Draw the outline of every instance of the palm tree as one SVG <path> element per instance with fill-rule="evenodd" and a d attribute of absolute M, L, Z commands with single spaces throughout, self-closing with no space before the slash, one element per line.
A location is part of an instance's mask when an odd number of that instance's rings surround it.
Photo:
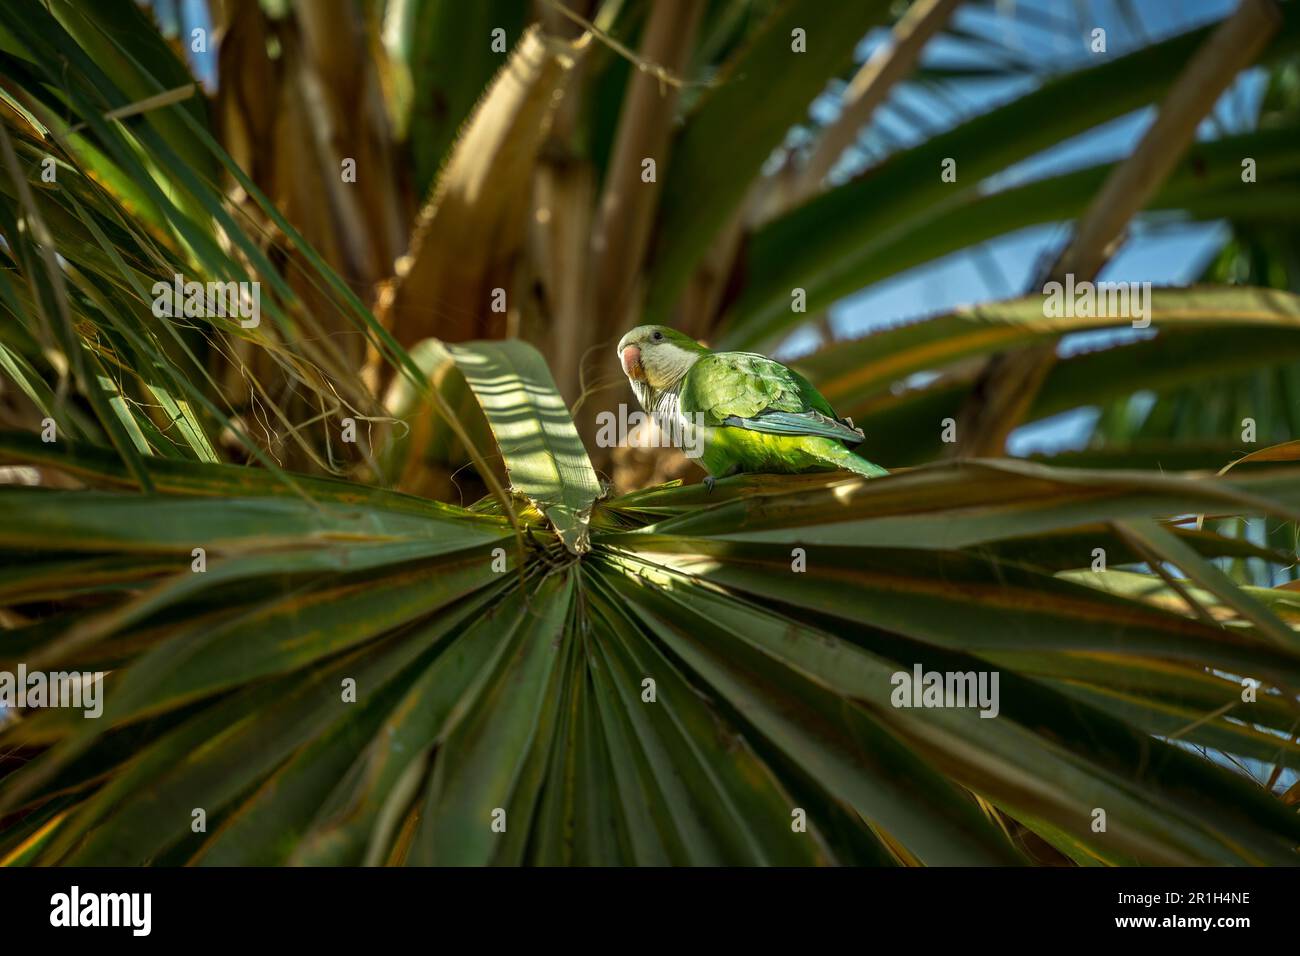
<path fill-rule="evenodd" d="M 1192 131 L 1234 73 L 1254 61 L 1293 77 L 1300 6 L 1248 2 L 1232 18 L 1047 78 L 1006 102 L 875 160 L 850 154 L 893 85 L 962 82 L 916 57 L 933 36 L 969 45 L 1012 74 L 1011 54 L 939 0 L 917 3 L 895 24 L 892 4 L 782 0 L 358 3 L 326 22 L 315 4 L 214 3 L 215 30 L 169 39 L 129 0 L 0 6 L 0 361 L 3 371 L 0 672 L 73 672 L 87 707 L 8 710 L 0 736 L 0 860 L 22 864 L 744 863 L 749 864 L 1286 864 L 1295 862 L 1300 600 L 1292 581 L 1300 492 L 1293 414 L 1243 398 L 1216 431 L 1124 432 L 1108 410 L 1086 450 L 1038 462 L 1001 455 L 1010 428 L 1079 407 L 1155 407 L 1240 393 L 1245 379 L 1294 381 L 1300 298 L 1263 267 L 1237 285 L 1227 257 L 1257 242 L 1287 262 L 1300 160 L 1292 110 L 1270 98 L 1252 128 L 1191 143 Z M 799 367 L 867 432 L 889 478 L 744 476 L 703 485 L 650 479 L 645 456 L 594 444 L 593 410 L 627 398 L 608 358 L 620 333 L 645 316 L 730 348 L 771 348 L 810 328 L 825 340 Z M 1041 290 L 839 340 L 824 316 L 846 294 L 1031 224 L 1079 220 L 1059 259 L 1094 275 L 1133 216 L 1230 221 L 1234 244 L 1202 285 L 1154 291 L 1149 335 L 1058 358 L 1061 337 L 1128 322 L 1114 317 L 1045 318 Z M 1007 172 L 1048 147 L 1154 102 L 1158 121 L 1130 159 L 1018 181 Z M 257 290 L 258 314 L 176 309 L 174 277 Z M 969 676 L 981 706 L 938 706 L 908 689 L 927 674 Z M 1216 89 L 1183 63 L 1227 39 L 1235 57 Z M 215 89 L 198 89 L 185 59 L 220 38 Z M 1235 431 L 1241 407 L 1264 423 L 1257 452 Z M 842 92 L 837 120 L 809 118 L 827 85 Z M 894 41 L 855 66 L 862 37 L 888 28 Z"/>

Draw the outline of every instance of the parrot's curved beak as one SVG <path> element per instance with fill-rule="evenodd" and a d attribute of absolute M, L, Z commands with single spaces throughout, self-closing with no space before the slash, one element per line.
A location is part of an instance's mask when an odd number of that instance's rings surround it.
<path fill-rule="evenodd" d="M 644 371 L 641 364 L 641 351 L 636 345 L 629 345 L 623 349 L 621 355 L 623 368 L 627 376 L 632 379 L 639 380 L 644 378 Z"/>

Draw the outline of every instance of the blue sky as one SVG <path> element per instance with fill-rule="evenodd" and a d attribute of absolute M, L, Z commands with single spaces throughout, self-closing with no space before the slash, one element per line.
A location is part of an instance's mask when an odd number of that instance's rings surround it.
<path fill-rule="evenodd" d="M 1101 0 L 1001 0 L 995 3 L 965 4 L 952 21 L 961 30 L 997 37 L 1022 60 L 1049 75 L 1095 64 L 1097 56 L 1122 56 L 1151 42 L 1224 18 L 1234 7 L 1233 0 L 1183 0 L 1176 2 Z M 964 304 L 1024 294 L 1042 257 L 1057 247 L 1068 234 L 1067 224 L 1025 229 L 880 282 L 836 304 L 831 311 L 831 322 L 839 337 L 859 336 L 873 329 L 945 311 Z M 943 97 L 912 83 L 899 88 L 863 135 L 864 151 L 843 159 L 832 175 L 846 176 L 894 148 L 909 146 L 963 120 L 1024 94 L 1039 82 L 1034 75 L 984 80 L 964 79 Z M 1152 227 L 1139 222 L 1130 239 L 1101 274 L 1104 279 L 1176 284 L 1192 281 L 1227 237 L 1226 226 L 1214 223 L 1176 223 Z M 1154 107 L 1118 119 L 1022 162 L 989 185 L 1003 186 L 1127 156 L 1153 118 Z M 1021 429 L 1011 436 L 1011 452 L 1021 454 L 1080 446 L 1088 437 L 1097 411 L 1083 408 Z M 1198 134 L 1205 139 L 1250 128 L 1262 86 L 1258 74 L 1247 73 L 1227 92 Z M 964 44 L 941 38 L 928 47 L 922 62 L 931 65 L 987 65 Z M 816 332 L 804 331 L 787 340 L 781 353 L 792 357 L 818 345 Z M 1069 337 L 1061 343 L 1063 351 L 1103 344 L 1110 333 L 1089 333 L 1087 338 Z M 1106 30 L 1107 53 L 1093 54 L 1087 39 L 1095 26 Z M 836 98 L 826 95 L 813 109 L 822 121 L 835 117 Z M 867 38 L 859 52 L 863 60 L 885 36 L 882 30 Z"/>

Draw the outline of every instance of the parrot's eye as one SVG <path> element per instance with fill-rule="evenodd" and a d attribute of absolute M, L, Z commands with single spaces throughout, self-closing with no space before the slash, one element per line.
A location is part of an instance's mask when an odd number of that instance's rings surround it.
<path fill-rule="evenodd" d="M 662 341 L 664 337 L 662 332 L 658 331 L 652 332 L 652 339 L 655 341 Z"/>

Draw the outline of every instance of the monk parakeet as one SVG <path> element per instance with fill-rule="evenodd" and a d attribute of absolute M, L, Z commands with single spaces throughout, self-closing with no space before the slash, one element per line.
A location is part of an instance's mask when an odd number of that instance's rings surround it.
<path fill-rule="evenodd" d="M 618 344 L 619 359 L 642 408 L 659 423 L 675 422 L 686 431 L 694 427 L 702 434 L 700 461 L 709 474 L 705 481 L 711 489 L 715 479 L 742 472 L 791 473 L 845 469 L 867 477 L 884 476 L 888 471 L 858 456 L 846 446 L 861 444 L 865 436 L 846 419 L 839 419 L 828 402 L 805 378 L 780 363 L 753 352 L 714 352 L 682 333 L 660 325 L 645 325 L 630 330 Z"/>

